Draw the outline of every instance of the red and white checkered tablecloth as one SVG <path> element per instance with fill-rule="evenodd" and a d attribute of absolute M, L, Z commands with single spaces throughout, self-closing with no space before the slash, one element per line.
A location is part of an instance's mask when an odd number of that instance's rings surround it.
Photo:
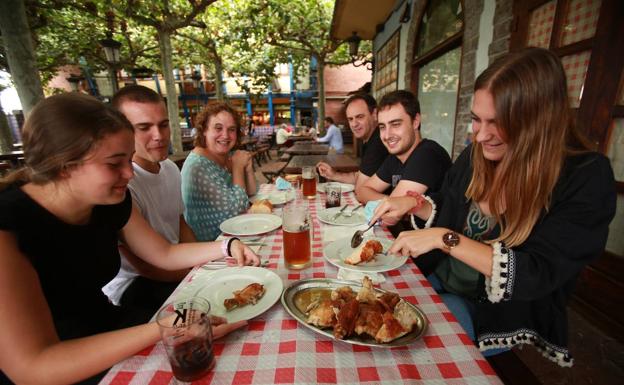
<path fill-rule="evenodd" d="M 199 384 L 237 385 L 254 384 L 360 384 L 364 383 L 389 385 L 402 384 L 501 384 L 501 381 L 416 266 L 410 260 L 400 268 L 386 273 L 386 281 L 380 288 L 396 292 L 408 301 L 419 306 L 428 318 L 429 326 L 424 337 L 408 346 L 397 348 L 374 348 L 335 341 L 316 333 L 301 325 L 286 312 L 279 300 L 270 310 L 250 321 L 247 327 L 237 331 L 215 342 L 216 365 L 209 375 L 194 383 Z M 324 208 L 325 194 L 317 194 L 317 198 L 309 202 L 314 224 L 312 266 L 301 271 L 289 270 L 284 265 L 282 254 L 282 229 L 266 234 L 259 256 L 270 261 L 268 268 L 274 270 L 282 279 L 285 287 L 298 280 L 309 278 L 335 278 L 338 270 L 323 258 L 322 223 L 317 220 L 316 213 Z M 123 385 L 145 384 L 156 385 L 167 385 L 175 383 L 163 346 L 159 343 L 115 365 L 104 378 L 100 384 Z M 343 203 L 357 204 L 353 193 L 343 194 Z M 375 228 L 376 236 L 393 237 L 386 229 Z M 197 268 L 189 273 L 182 286 L 203 270 Z M 263 185 L 260 192 L 267 192 L 275 187 L 271 185 Z"/>

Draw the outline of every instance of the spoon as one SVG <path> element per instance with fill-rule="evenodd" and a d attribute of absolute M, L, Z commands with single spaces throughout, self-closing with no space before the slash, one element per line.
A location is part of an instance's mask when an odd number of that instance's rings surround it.
<path fill-rule="evenodd" d="M 372 223 L 364 230 L 357 230 L 354 234 L 351 239 L 351 247 L 354 248 L 358 247 L 362 242 L 364 238 L 363 234 L 372 228 L 375 224 L 376 223 Z"/>

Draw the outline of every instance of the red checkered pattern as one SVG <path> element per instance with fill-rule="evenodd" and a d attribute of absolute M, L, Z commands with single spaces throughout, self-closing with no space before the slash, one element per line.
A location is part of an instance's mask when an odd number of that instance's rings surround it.
<path fill-rule="evenodd" d="M 579 106 L 582 95 L 584 83 L 591 55 L 591 51 L 587 50 L 576 54 L 565 56 L 561 58 L 566 75 L 568 86 L 568 91 L 570 106 L 576 108 Z"/>
<path fill-rule="evenodd" d="M 414 264 L 410 262 L 386 275 L 387 280 L 381 287 L 395 292 L 420 307 L 427 316 L 430 324 L 425 336 L 407 347 L 387 349 L 353 345 L 329 339 L 306 328 L 289 316 L 280 303 L 276 303 L 270 310 L 250 321 L 246 329 L 237 331 L 216 342 L 214 346 L 217 363 L 209 375 L 196 383 L 225 385 L 260 384 L 354 384 L 365 383 L 391 385 L 421 383 L 501 384 L 500 380 Z M 286 287 L 298 279 L 317 277 L 336 278 L 337 268 L 325 261 L 322 252 L 321 225 L 315 214 L 324 208 L 325 194 L 318 194 L 316 199 L 309 202 L 314 225 L 312 266 L 301 271 L 287 270 L 284 265 L 281 251 L 282 233 L 279 229 L 264 237 L 267 244 L 259 253 L 263 259 L 270 258 L 271 267 L 282 279 Z M 148 349 L 114 366 L 100 384 L 127 385 L 149 384 L 158 385 L 175 384 L 163 346 L 159 343 L 152 349 Z M 356 203 L 353 193 L 343 194 L 343 203 Z M 392 237 L 386 229 L 375 228 L 376 236 Z M 261 192 L 268 192 L 274 186 L 262 185 Z M 185 281 L 189 280 L 199 270 L 193 269 Z"/>
<path fill-rule="evenodd" d="M 561 46 L 568 45 L 586 39 L 593 37 L 595 33 L 601 5 L 601 0 L 572 0 L 569 4 L 562 31 L 561 42 Z"/>
<path fill-rule="evenodd" d="M 556 0 L 552 0 L 544 4 L 531 12 L 529 24 L 529 32 L 526 45 L 545 48 L 549 48 L 550 41 L 552 33 L 554 19 L 556 8 Z"/>

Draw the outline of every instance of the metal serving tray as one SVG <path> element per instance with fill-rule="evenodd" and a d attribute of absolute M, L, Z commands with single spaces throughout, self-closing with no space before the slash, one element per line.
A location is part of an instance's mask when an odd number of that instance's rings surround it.
<path fill-rule="evenodd" d="M 410 306 L 414 311 L 418 320 L 412 331 L 405 335 L 388 343 L 377 343 L 372 337 L 366 336 L 352 336 L 347 339 L 338 339 L 334 337 L 332 329 L 321 329 L 313 325 L 306 323 L 306 315 L 304 312 L 305 308 L 300 310 L 296 303 L 296 299 L 307 291 L 323 289 L 330 291 L 343 286 L 349 286 L 356 292 L 362 288 L 362 285 L 356 282 L 333 279 L 306 279 L 295 282 L 283 291 L 281 298 L 281 302 L 288 313 L 304 326 L 314 331 L 331 339 L 351 344 L 387 348 L 398 347 L 407 345 L 421 338 L 424 334 L 428 325 L 428 320 L 420 308 L 408 302 Z M 388 291 L 375 288 L 375 292 L 384 293 Z"/>

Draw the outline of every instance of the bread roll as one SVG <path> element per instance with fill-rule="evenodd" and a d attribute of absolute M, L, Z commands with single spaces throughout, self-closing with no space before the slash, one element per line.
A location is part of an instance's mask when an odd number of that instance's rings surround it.
<path fill-rule="evenodd" d="M 250 213 L 264 213 L 268 214 L 272 213 L 273 207 L 272 203 L 267 199 L 260 199 L 262 200 L 258 200 L 253 203 L 250 209 Z"/>

